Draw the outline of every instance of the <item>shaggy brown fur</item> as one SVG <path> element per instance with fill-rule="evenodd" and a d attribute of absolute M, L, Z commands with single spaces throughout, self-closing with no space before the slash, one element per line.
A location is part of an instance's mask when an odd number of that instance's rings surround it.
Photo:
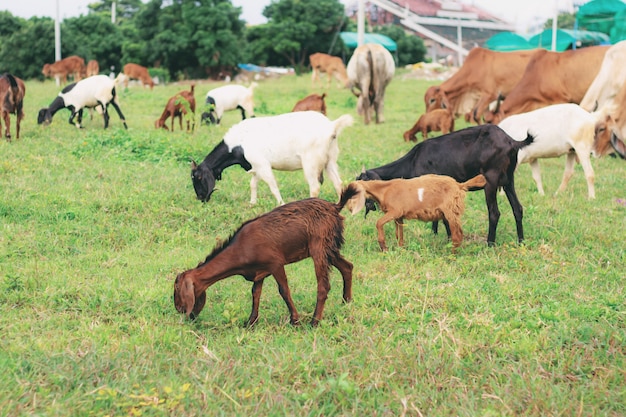
<path fill-rule="evenodd" d="M 273 275 L 279 287 L 279 291 L 289 310 L 291 324 L 299 324 L 299 315 L 291 297 L 284 266 L 311 257 L 314 263 L 317 280 L 317 301 L 311 324 L 316 326 L 322 318 L 324 306 L 330 289 L 329 270 L 331 264 L 340 271 L 343 279 L 343 300 L 348 303 L 352 297 L 352 273 L 353 265 L 339 253 L 343 242 L 343 218 L 339 213 L 346 203 L 357 191 L 353 188 L 347 188 L 342 194 L 339 203 L 334 204 L 315 197 L 286 204 L 243 224 L 230 239 L 212 252 L 203 263 L 178 275 L 174 287 L 174 308 L 193 320 L 205 306 L 207 288 L 220 280 L 235 275 L 240 275 L 252 283 L 252 311 L 246 325 L 251 326 L 258 320 L 258 309 L 264 278 Z"/>

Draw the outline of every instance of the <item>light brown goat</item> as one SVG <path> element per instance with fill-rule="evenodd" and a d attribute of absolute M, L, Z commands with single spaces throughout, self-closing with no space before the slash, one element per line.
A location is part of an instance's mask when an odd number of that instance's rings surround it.
<path fill-rule="evenodd" d="M 140 80 L 144 88 L 147 84 L 150 88 L 152 90 L 154 86 L 154 82 L 148 71 L 146 67 L 133 63 L 124 64 L 123 71 L 124 76 L 123 81 L 125 88 L 128 88 L 129 79 L 135 79 Z"/>
<path fill-rule="evenodd" d="M 454 131 L 454 119 L 449 109 L 435 109 L 422 115 L 414 125 L 414 126 L 403 134 L 405 142 L 412 141 L 417 143 L 416 133 L 421 132 L 424 140 L 428 139 L 428 133 L 430 132 L 441 131 L 443 135 Z"/>
<path fill-rule="evenodd" d="M 308 96 L 297 102 L 292 111 L 292 112 L 301 111 L 309 111 L 307 110 L 317 111 L 325 115 L 326 115 L 326 105 L 324 100 L 326 95 L 324 92 L 322 95 L 315 94 L 311 94 Z"/>
<path fill-rule="evenodd" d="M 86 71 L 86 76 L 88 77 L 96 75 L 98 75 L 100 71 L 99 66 L 99 64 L 97 60 L 91 60 L 87 62 Z"/>
<path fill-rule="evenodd" d="M 165 123 L 168 118 L 171 118 L 171 130 L 174 130 L 175 117 L 179 119 L 180 130 L 183 130 L 182 121 L 183 115 L 186 119 L 187 127 L 188 132 L 190 129 L 190 118 L 191 120 L 191 131 L 195 126 L 195 112 L 196 104 L 194 94 L 194 84 L 191 84 L 190 91 L 182 91 L 173 96 L 169 99 L 161 116 L 155 123 L 155 127 L 158 128 L 168 129 Z M 188 115 L 188 110 L 190 111 L 191 115 Z"/>
<path fill-rule="evenodd" d="M 485 177 L 480 174 L 465 182 L 460 183 L 448 176 L 429 174 L 409 179 L 376 180 L 366 181 L 355 181 L 351 183 L 356 185 L 359 193 L 345 204 L 352 214 L 356 214 L 365 206 L 366 198 L 375 200 L 385 214 L 377 221 L 376 226 L 378 233 L 378 242 L 382 251 L 386 251 L 387 247 L 385 242 L 383 225 L 395 219 L 396 235 L 399 247 L 404 245 L 403 230 L 403 219 L 415 219 L 427 222 L 442 220 L 449 230 L 454 249 L 458 247 L 464 239 L 460 220 L 465 209 L 465 194 L 470 188 L 477 189 L 484 187 L 486 183 Z"/>

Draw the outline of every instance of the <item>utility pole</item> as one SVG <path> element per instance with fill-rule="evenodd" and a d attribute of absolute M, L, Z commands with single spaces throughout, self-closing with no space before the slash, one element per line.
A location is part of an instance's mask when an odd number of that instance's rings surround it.
<path fill-rule="evenodd" d="M 56 8 L 55 31 L 55 61 L 61 60 L 61 44 L 60 21 L 60 17 L 59 0 L 56 0 Z M 60 84 L 60 80 L 59 76 L 56 76 L 56 83 L 58 87 Z"/>

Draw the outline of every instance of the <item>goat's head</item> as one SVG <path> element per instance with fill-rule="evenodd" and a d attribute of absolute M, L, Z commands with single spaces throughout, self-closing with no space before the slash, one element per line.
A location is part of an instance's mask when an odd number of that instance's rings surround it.
<path fill-rule="evenodd" d="M 50 123 L 52 119 L 52 116 L 50 111 L 49 108 L 43 108 L 39 111 L 37 120 L 38 124 L 40 124 L 45 123 L 46 125 Z"/>
<path fill-rule="evenodd" d="M 186 315 L 189 319 L 194 320 L 202 310 L 206 301 L 206 292 L 203 291 L 196 299 L 195 294 L 195 289 L 193 280 L 188 276 L 183 273 L 177 276 L 174 285 L 174 305 L 177 311 Z"/>
<path fill-rule="evenodd" d="M 211 169 L 204 164 L 197 165 L 195 161 L 192 161 L 191 177 L 193 185 L 197 198 L 203 202 L 208 202 L 215 188 L 216 179 Z"/>

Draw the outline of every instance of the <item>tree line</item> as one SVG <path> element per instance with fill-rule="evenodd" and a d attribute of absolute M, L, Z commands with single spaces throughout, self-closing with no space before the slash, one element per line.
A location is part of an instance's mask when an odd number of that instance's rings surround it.
<path fill-rule="evenodd" d="M 352 54 L 337 35 L 341 31 L 356 31 L 356 24 L 345 16 L 344 5 L 338 0 L 276 0 L 265 7 L 263 14 L 269 21 L 260 25 L 248 26 L 241 18 L 242 9 L 233 5 L 230 0 L 151 0 L 145 3 L 140 0 L 116 0 L 116 18 L 114 24 L 111 19 L 111 7 L 113 0 L 99 0 L 88 5 L 88 14 L 64 19 L 61 23 L 61 56 L 79 55 L 87 60 L 97 60 L 102 72 L 119 72 L 124 64 L 130 62 L 137 63 L 156 70 L 167 79 L 214 78 L 235 72 L 238 63 L 252 63 L 264 66 L 291 66 L 301 73 L 308 65 L 308 56 L 316 51 L 346 57 Z M 55 61 L 54 19 L 46 17 L 19 18 L 6 11 L 0 11 L 0 73 L 9 72 L 25 79 L 44 79 L 41 71 L 44 64 Z M 423 61 L 427 51 L 422 40 L 413 34 L 408 34 L 399 26 L 389 25 L 371 28 L 371 31 L 387 35 L 399 44 L 395 64 L 402 65 Z"/>

